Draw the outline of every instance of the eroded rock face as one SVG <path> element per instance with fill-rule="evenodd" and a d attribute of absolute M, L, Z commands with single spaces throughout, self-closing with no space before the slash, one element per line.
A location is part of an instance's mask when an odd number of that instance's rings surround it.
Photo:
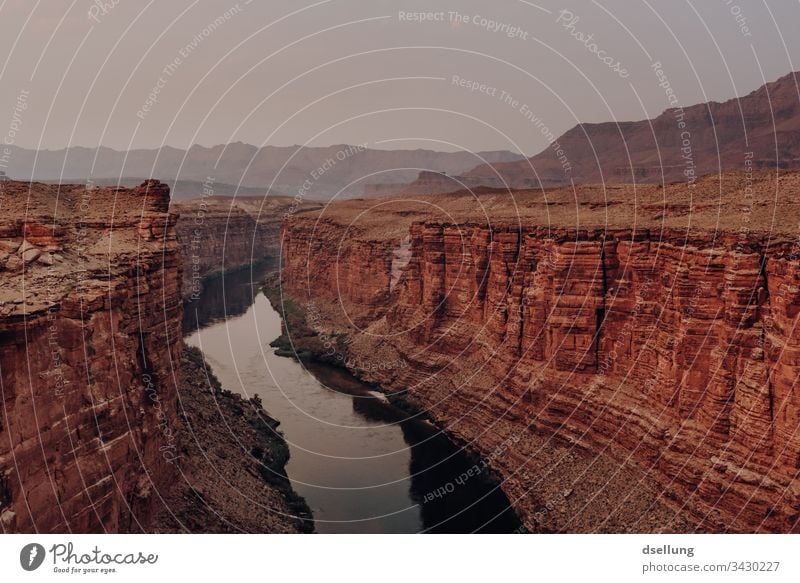
<path fill-rule="evenodd" d="M 795 384 L 800 376 L 800 336 L 796 328 L 800 304 L 800 255 L 794 242 L 765 236 L 687 235 L 687 231 L 541 228 L 531 223 L 513 227 L 415 222 L 410 231 L 412 256 L 398 281 L 392 286 L 392 262 L 400 241 L 360 239 L 358 231 L 332 221 L 296 217 L 284 226 L 283 288 L 301 305 L 314 306 L 315 328 L 348 337 L 350 361 L 374 364 L 357 371 L 362 377 L 406 394 L 424 406 L 441 425 L 476 448 L 504 478 L 503 487 L 529 529 L 541 531 L 668 530 L 800 532 L 800 394 Z M 587 471 L 554 470 L 565 465 L 584 463 Z M 626 514 L 626 505 L 642 510 Z"/>
<path fill-rule="evenodd" d="M 182 357 L 182 382 L 180 394 L 179 422 L 176 433 L 181 477 L 164 497 L 164 508 L 151 527 L 156 533 L 305 533 L 313 531 L 313 519 L 307 505 L 292 489 L 284 468 L 290 456 L 288 446 L 278 428 L 279 423 L 267 414 L 257 397 L 246 399 L 223 388 L 197 348 L 184 347 Z"/>
<path fill-rule="evenodd" d="M 269 258 L 277 258 L 280 251 L 280 222 L 286 214 L 320 207 L 319 203 L 296 201 L 292 198 L 269 195 L 264 197 L 231 197 L 217 196 L 194 199 L 173 204 L 172 210 L 180 215 L 176 228 L 184 267 L 182 288 L 185 297 L 197 296 L 202 290 L 202 278 L 230 271 L 234 271 Z"/>
<path fill-rule="evenodd" d="M 83 186 L 3 183 L 4 215 L 0 220 L 0 249 L 11 250 L 0 268 L 0 361 L 2 417 L 0 423 L 0 522 L 3 532 L 136 532 L 145 529 L 158 509 L 161 492 L 174 480 L 173 428 L 175 423 L 177 366 L 181 343 L 180 263 L 174 229 L 176 216 L 168 212 L 169 190 L 163 183 L 149 181 L 134 189 L 88 189 Z"/>

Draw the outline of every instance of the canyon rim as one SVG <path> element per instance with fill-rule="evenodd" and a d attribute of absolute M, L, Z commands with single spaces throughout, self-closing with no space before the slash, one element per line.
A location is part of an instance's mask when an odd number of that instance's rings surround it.
<path fill-rule="evenodd" d="M 800 50 L 800 1 L 726 0 L 717 2 L 533 1 L 204 0 L 126 2 L 115 0 L 0 2 L 0 572 L 3 579 L 112 576 L 118 581 L 205 580 L 445 581 L 598 580 L 733 578 L 798 581 L 800 520 Z"/>

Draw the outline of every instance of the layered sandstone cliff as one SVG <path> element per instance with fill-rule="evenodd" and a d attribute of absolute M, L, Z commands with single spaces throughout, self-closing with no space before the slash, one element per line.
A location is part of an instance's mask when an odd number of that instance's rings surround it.
<path fill-rule="evenodd" d="M 184 296 L 197 296 L 202 289 L 202 279 L 229 271 L 234 271 L 269 258 L 277 258 L 280 250 L 280 224 L 285 215 L 321 207 L 318 203 L 299 201 L 290 198 L 270 195 L 263 197 L 241 197 L 211 196 L 173 203 L 172 210 L 180 215 L 176 226 L 182 261 L 184 266 L 182 287 Z"/>
<path fill-rule="evenodd" d="M 540 531 L 742 531 L 797 532 L 800 528 L 800 394 L 795 384 L 800 376 L 800 249 L 796 237 L 798 174 L 725 177 L 723 193 L 711 180 L 688 192 L 685 186 L 631 190 L 590 189 L 520 194 L 500 202 L 496 196 L 441 195 L 437 212 L 403 203 L 349 203 L 287 222 L 284 232 L 282 281 L 289 296 L 313 314 L 313 325 L 326 337 L 347 339 L 347 361 L 362 376 L 423 405 L 442 428 L 479 451 L 503 477 L 503 487 L 529 529 Z M 410 254 L 403 254 L 403 236 L 410 236 Z"/>
<path fill-rule="evenodd" d="M 287 532 L 308 531 L 314 527 L 304 502 L 293 493 L 284 472 L 289 451 L 276 425 L 257 402 L 247 401 L 222 389 L 199 355 L 182 347 L 181 251 L 176 235 L 177 215 L 169 212 L 169 187 L 154 180 L 135 188 L 93 188 L 0 182 L 0 207 L 4 212 L 0 225 L 0 532 Z"/>
<path fill-rule="evenodd" d="M 58 532 L 139 531 L 152 519 L 162 490 L 174 479 L 172 435 L 176 408 L 176 363 L 179 355 L 181 308 L 178 248 L 173 229 L 175 216 L 168 213 L 169 193 L 167 186 L 151 180 L 134 189 L 88 189 L 81 186 L 56 186 L 6 182 L 1 185 L 3 217 L 0 221 L 0 371 L 2 415 L 0 419 L 0 522 L 3 532 Z"/>

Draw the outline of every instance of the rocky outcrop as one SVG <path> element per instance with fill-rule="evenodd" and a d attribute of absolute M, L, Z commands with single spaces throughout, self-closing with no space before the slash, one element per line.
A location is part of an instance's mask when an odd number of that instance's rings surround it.
<path fill-rule="evenodd" d="M 303 499 L 293 491 L 285 472 L 285 465 L 289 458 L 289 448 L 278 428 L 279 423 L 266 413 L 257 397 L 246 399 L 223 388 L 196 348 L 185 347 L 181 359 L 182 375 L 176 441 L 176 464 L 180 471 L 180 478 L 165 496 L 164 508 L 153 524 L 153 531 L 164 533 L 288 533 L 312 532 L 314 526 L 310 511 Z"/>
<path fill-rule="evenodd" d="M 134 189 L 88 189 L 82 186 L 2 183 L 4 216 L 0 221 L 0 303 L 0 406 L 0 522 L 3 532 L 134 532 L 143 530 L 158 510 L 160 495 L 174 477 L 172 439 L 176 408 L 176 364 L 179 358 L 181 309 L 178 247 L 173 228 L 176 217 L 168 212 L 169 192 L 166 186 L 151 180 Z"/>
<path fill-rule="evenodd" d="M 284 226 L 284 290 L 313 316 L 313 326 L 327 337 L 347 339 L 347 361 L 362 363 L 359 375 L 420 403 L 445 430 L 476 448 L 504 478 L 503 487 L 529 529 L 537 531 L 623 531 L 800 532 L 800 395 L 795 384 L 800 376 L 800 336 L 796 329 L 800 305 L 800 253 L 794 240 L 753 230 L 745 234 L 658 228 L 573 228 L 529 223 L 417 222 L 410 227 L 411 257 L 398 281 L 392 286 L 392 261 L 402 244 L 399 237 L 381 237 L 377 217 L 369 228 L 357 228 L 329 212 L 327 217 L 295 217 Z"/>
<path fill-rule="evenodd" d="M 135 188 L 90 188 L 74 185 L 54 186 L 3 181 L 0 188 L 5 219 L 0 220 L 0 500 L 1 532 L 307 532 L 314 528 L 306 505 L 292 490 L 283 470 L 289 453 L 275 422 L 259 406 L 222 389 L 197 352 L 182 346 L 181 250 L 176 234 L 177 215 L 169 212 L 169 187 L 154 180 Z M 233 245 L 227 246 L 236 261 L 245 261 L 243 250 L 252 242 L 240 240 L 256 223 L 249 215 L 232 229 Z M 205 237 L 207 266 L 215 265 L 214 229 Z M 256 241 L 265 246 L 275 245 L 274 233 Z"/>

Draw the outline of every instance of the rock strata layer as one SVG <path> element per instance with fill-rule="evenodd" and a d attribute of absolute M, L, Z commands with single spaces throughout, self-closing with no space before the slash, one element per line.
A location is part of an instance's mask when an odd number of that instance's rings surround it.
<path fill-rule="evenodd" d="M 285 292 L 300 306 L 323 338 L 346 340 L 345 361 L 363 378 L 403 393 L 424 406 L 441 427 L 476 448 L 504 478 L 503 487 L 529 529 L 537 531 L 621 531 L 800 532 L 800 394 L 796 385 L 800 372 L 800 251 L 796 241 L 782 232 L 718 232 L 694 228 L 666 228 L 659 218 L 641 221 L 638 228 L 542 224 L 533 217 L 489 224 L 479 220 L 446 221 L 409 219 L 406 207 L 384 202 L 379 208 L 353 205 L 287 221 L 284 228 L 282 280 Z M 392 274 L 404 233 L 397 225 L 408 225 L 412 253 L 399 277 Z M 793 175 L 778 185 L 783 198 L 797 181 Z M 729 208 L 718 223 L 735 222 L 737 210 Z M 438 200 L 446 212 L 449 199 L 444 194 Z M 490 205 L 492 194 L 476 200 Z"/>
<path fill-rule="evenodd" d="M 280 251 L 280 224 L 285 215 L 321 207 L 318 203 L 298 201 L 290 198 L 270 195 L 265 197 L 235 197 L 211 196 L 173 203 L 172 210 L 179 214 L 176 229 L 181 252 L 181 259 L 184 266 L 182 288 L 184 297 L 196 297 L 202 290 L 202 280 L 207 277 L 240 269 L 270 257 L 276 258 Z"/>
<path fill-rule="evenodd" d="M 169 211 L 170 195 L 167 185 L 150 180 L 135 188 L 90 188 L 74 185 L 27 184 L 0 181 L 0 321 L 0 533 L 182 532 L 305 532 L 313 528 L 307 507 L 290 489 L 283 468 L 289 452 L 273 421 L 256 402 L 249 402 L 221 389 L 199 355 L 182 347 L 182 250 L 176 235 L 177 215 Z M 231 248 L 237 261 L 243 260 L 245 226 L 233 233 L 238 247 Z M 259 242 L 267 246 L 276 244 L 274 233 Z"/>
<path fill-rule="evenodd" d="M 155 180 L 132 189 L 88 189 L 82 186 L 2 183 L 3 217 L 0 221 L 0 424 L 0 524 L 3 532 L 134 532 L 144 530 L 158 508 L 160 496 L 176 475 L 170 461 L 176 398 L 176 368 L 181 342 L 180 264 L 174 231 L 175 215 L 169 214 L 169 188 Z"/>

